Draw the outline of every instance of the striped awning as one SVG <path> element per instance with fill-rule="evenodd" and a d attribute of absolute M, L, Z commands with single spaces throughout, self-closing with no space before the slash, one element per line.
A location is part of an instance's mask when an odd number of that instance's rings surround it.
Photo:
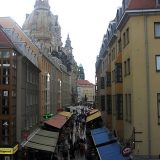
<path fill-rule="evenodd" d="M 89 113 L 89 115 L 91 115 L 99 111 L 97 110 L 99 109 L 92 109 Z"/>
<path fill-rule="evenodd" d="M 99 111 L 87 117 L 86 122 L 89 122 L 99 117 L 101 117 L 101 112 Z"/>
<path fill-rule="evenodd" d="M 57 114 L 58 115 L 56 115 L 50 119 L 44 122 L 44 124 L 46 124 L 53 127 L 60 129 L 62 128 L 68 119 L 68 117 Z"/>
<path fill-rule="evenodd" d="M 60 112 L 58 114 L 63 116 L 68 117 L 70 118 L 72 115 L 72 113 L 64 111 Z"/>
<path fill-rule="evenodd" d="M 128 160 L 131 158 L 127 157 L 123 157 L 121 153 L 121 148 L 120 144 L 116 143 L 114 143 L 112 144 L 107 145 L 100 147 L 98 147 L 97 150 L 99 157 L 100 160 Z"/>
<path fill-rule="evenodd" d="M 99 147 L 100 146 L 109 144 L 117 142 L 117 138 L 110 132 L 109 131 L 107 128 L 103 127 L 102 128 L 98 128 L 91 130 L 91 135 L 94 143 L 96 147 Z"/>
<path fill-rule="evenodd" d="M 59 135 L 59 132 L 54 132 L 41 129 L 39 129 L 35 134 L 28 139 L 28 141 L 23 145 L 26 147 L 28 147 L 34 149 L 41 150 L 45 151 L 54 152 L 56 147 Z"/>

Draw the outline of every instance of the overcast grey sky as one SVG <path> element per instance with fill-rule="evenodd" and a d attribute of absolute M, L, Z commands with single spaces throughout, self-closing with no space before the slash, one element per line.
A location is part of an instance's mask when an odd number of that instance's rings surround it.
<path fill-rule="evenodd" d="M 91 82 L 95 84 L 95 67 L 96 57 L 99 53 L 102 42 L 103 36 L 106 32 L 109 22 L 115 18 L 117 8 L 121 6 L 123 0 L 65 0 L 49 0 L 49 5 L 50 3 L 51 10 L 54 15 L 58 15 L 59 19 L 59 23 L 61 27 L 62 39 L 63 45 L 69 33 L 73 49 L 73 54 L 79 66 L 80 62 L 83 65 L 85 73 L 85 78 Z M 0 17 L 7 16 L 12 17 L 21 27 L 24 21 L 26 13 L 30 13 L 33 11 L 35 2 L 37 0 L 1 0 L 0 11 Z"/>

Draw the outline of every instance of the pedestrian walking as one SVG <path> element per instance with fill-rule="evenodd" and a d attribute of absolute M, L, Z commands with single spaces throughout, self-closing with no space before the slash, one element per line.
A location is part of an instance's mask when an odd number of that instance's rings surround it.
<path fill-rule="evenodd" d="M 64 160 L 68 160 L 68 151 L 69 147 L 68 149 L 68 144 L 65 143 L 64 145 L 64 149 L 62 153 L 63 157 Z"/>
<path fill-rule="evenodd" d="M 75 149 L 73 144 L 71 144 L 70 147 L 69 151 L 70 155 L 70 159 L 75 159 Z"/>
<path fill-rule="evenodd" d="M 59 145 L 58 144 L 58 149 L 61 160 L 63 156 L 64 146 L 64 145 L 61 141 Z"/>
<path fill-rule="evenodd" d="M 78 153 L 79 155 L 79 142 L 76 140 L 74 143 L 74 149 L 77 155 Z"/>
<path fill-rule="evenodd" d="M 58 160 L 57 154 L 55 153 L 54 152 L 51 158 L 51 160 Z"/>
<path fill-rule="evenodd" d="M 83 156 L 85 152 L 85 146 L 83 142 L 81 142 L 79 143 L 80 155 Z"/>
<path fill-rule="evenodd" d="M 75 141 L 79 140 L 79 132 L 80 131 L 76 130 L 75 135 Z"/>

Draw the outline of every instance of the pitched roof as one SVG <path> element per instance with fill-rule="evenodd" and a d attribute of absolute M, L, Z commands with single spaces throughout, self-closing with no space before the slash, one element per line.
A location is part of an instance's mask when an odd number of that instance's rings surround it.
<path fill-rule="evenodd" d="M 87 80 L 77 80 L 77 84 L 80 85 L 94 85 L 91 83 Z"/>
<path fill-rule="evenodd" d="M 68 119 L 69 118 L 64 117 L 66 116 L 60 115 L 55 115 L 55 116 L 47 121 L 43 122 L 48 125 L 56 128 L 61 129 Z"/>
<path fill-rule="evenodd" d="M 18 35 L 20 38 L 22 42 L 23 40 L 26 44 L 28 46 L 34 51 L 32 52 L 38 53 L 39 51 L 38 49 L 28 37 L 22 30 L 21 28 L 12 18 L 8 17 L 0 17 L 0 25 L 4 28 L 10 28 L 14 29 L 14 30 Z"/>
<path fill-rule="evenodd" d="M 14 48 L 14 46 L 12 42 L 8 37 L 4 31 L 3 30 L 2 26 L 0 26 L 0 48 Z"/>
<path fill-rule="evenodd" d="M 155 8 L 156 7 L 156 3 L 155 0 L 131 0 L 129 4 L 128 9 L 142 9 Z"/>

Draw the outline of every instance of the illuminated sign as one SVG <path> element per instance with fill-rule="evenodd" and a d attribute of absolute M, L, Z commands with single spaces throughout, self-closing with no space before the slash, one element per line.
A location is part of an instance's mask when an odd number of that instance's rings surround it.
<path fill-rule="evenodd" d="M 11 148 L 0 148 L 0 154 L 15 154 L 18 149 L 18 143 L 15 147 Z"/>

